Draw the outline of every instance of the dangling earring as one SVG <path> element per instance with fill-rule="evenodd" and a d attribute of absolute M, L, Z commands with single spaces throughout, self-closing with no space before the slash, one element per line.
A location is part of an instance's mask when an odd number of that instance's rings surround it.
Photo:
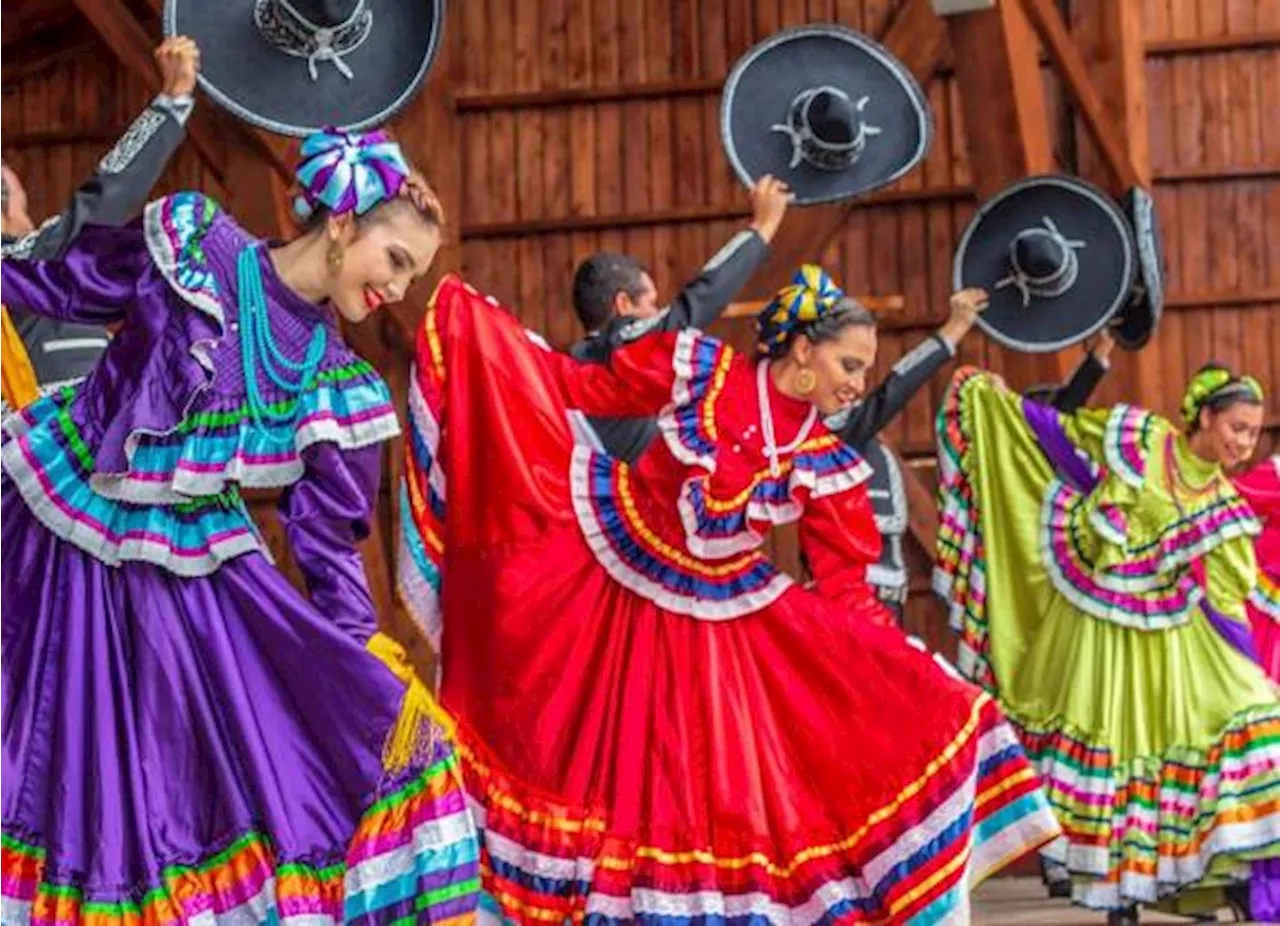
<path fill-rule="evenodd" d="M 326 251 L 326 261 L 327 267 L 331 275 L 337 275 L 341 269 L 343 261 L 343 250 L 340 244 L 336 241 L 331 240 Z"/>
<path fill-rule="evenodd" d="M 801 368 L 796 375 L 796 390 L 803 395 L 809 395 L 816 389 L 817 379 L 813 371 L 807 368 Z"/>

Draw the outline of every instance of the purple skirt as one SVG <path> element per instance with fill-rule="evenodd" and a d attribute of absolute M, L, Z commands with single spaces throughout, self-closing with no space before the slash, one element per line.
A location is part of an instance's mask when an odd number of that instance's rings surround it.
<path fill-rule="evenodd" d="M 90 903 L 95 914 L 155 914 L 162 921 L 209 915 L 279 921 L 294 915 L 325 919 L 448 918 L 474 907 L 478 891 L 477 842 L 457 781 L 452 752 L 443 740 L 395 781 L 387 782 L 381 759 L 384 741 L 398 717 L 404 687 L 379 660 L 314 609 L 261 554 L 244 554 L 203 578 L 180 578 L 148 563 L 108 567 L 39 524 L 6 477 L 3 487 L 3 855 L 4 921 L 79 920 Z"/>

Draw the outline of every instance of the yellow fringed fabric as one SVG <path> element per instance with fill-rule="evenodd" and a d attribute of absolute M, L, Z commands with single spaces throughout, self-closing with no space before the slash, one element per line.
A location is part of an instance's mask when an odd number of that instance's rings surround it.
<path fill-rule="evenodd" d="M 18 410 L 38 397 L 37 381 L 27 352 L 6 309 L 0 305 L 0 324 L 2 328 L 0 335 L 0 379 L 2 383 L 4 401 L 11 410 Z"/>
<path fill-rule="evenodd" d="M 384 770 L 393 773 L 403 770 L 417 757 L 428 753 L 433 743 L 434 731 L 438 728 L 443 730 L 447 737 L 453 738 L 455 726 L 414 670 L 403 646 L 385 634 L 377 631 L 368 642 L 365 648 L 377 658 L 407 687 L 397 719 L 384 744 L 382 757 Z"/>

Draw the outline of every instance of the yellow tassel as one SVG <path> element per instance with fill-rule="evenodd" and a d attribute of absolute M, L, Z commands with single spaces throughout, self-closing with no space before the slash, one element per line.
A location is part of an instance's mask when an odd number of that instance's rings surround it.
<path fill-rule="evenodd" d="M 384 744 L 382 756 L 384 771 L 394 773 L 402 771 L 416 758 L 428 756 L 434 743 L 437 730 L 442 730 L 447 737 L 453 738 L 455 725 L 414 671 L 403 646 L 381 632 L 376 632 L 366 644 L 367 650 L 384 664 L 406 687 L 398 717 Z"/>
<path fill-rule="evenodd" d="M 0 374 L 3 380 L 3 398 L 12 410 L 21 409 L 38 397 L 38 389 L 35 375 L 27 351 L 6 309 L 0 305 L 0 327 L 2 327 L 0 351 Z"/>

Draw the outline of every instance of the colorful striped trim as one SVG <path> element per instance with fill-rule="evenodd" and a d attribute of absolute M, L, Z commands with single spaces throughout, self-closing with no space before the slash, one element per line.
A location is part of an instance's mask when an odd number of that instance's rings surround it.
<path fill-rule="evenodd" d="M 575 513 L 584 536 L 596 559 L 617 583 L 672 612 L 706 620 L 726 620 L 754 613 L 775 601 L 795 583 L 777 569 L 758 551 L 713 563 L 703 561 L 668 542 L 646 523 L 631 489 L 629 466 L 579 444 L 574 448 L 571 469 L 571 488 Z"/>
<path fill-rule="evenodd" d="M 1132 903 L 1151 903 L 1201 881 L 1212 871 L 1233 864 L 1242 868 L 1249 860 L 1280 855 L 1280 706 L 1265 705 L 1246 709 L 1231 719 L 1209 751 L 1173 747 L 1163 756 L 1116 758 L 1108 748 L 1090 743 L 1088 736 L 1057 721 L 1041 721 L 1013 715 L 1029 757 L 1037 765 L 1050 801 L 1063 826 L 1065 838 L 1044 853 L 1077 876 L 1097 883 L 1077 887 L 1077 901 L 1101 908 L 1116 908 Z"/>
<path fill-rule="evenodd" d="M 764 541 L 768 526 L 795 522 L 802 516 L 806 501 L 850 491 L 871 477 L 871 466 L 834 434 L 822 434 L 803 443 L 791 458 L 781 461 L 779 474 L 775 477 L 767 469 L 759 471 L 744 490 L 729 498 L 716 497 L 712 490 L 714 479 L 709 475 L 688 479 L 682 487 L 677 503 L 690 553 L 709 559 L 721 559 L 759 548 Z"/>
<path fill-rule="evenodd" d="M 915 781 L 839 842 L 806 847 L 779 859 L 775 846 L 732 856 L 717 854 L 713 847 L 673 850 L 610 835 L 599 817 L 562 808 L 546 810 L 546 797 L 530 796 L 516 782 L 496 771 L 492 759 L 469 749 L 467 733 L 460 736 L 465 782 L 476 805 L 502 808 L 515 816 L 482 815 L 485 846 L 502 845 L 502 859 L 485 870 L 485 888 L 505 917 L 517 922 L 578 920 L 584 908 L 587 923 L 606 924 L 639 921 L 700 924 L 751 919 L 771 923 L 869 922 L 934 923 L 966 912 L 969 892 L 985 877 L 1058 835 L 1059 829 L 1014 734 L 987 696 L 978 696 L 964 726 Z M 509 891 L 509 884 L 519 885 L 526 893 Z"/>
<path fill-rule="evenodd" d="M 1145 582 L 1139 590 L 1128 589 L 1124 580 L 1096 567 L 1087 551 L 1094 523 L 1089 517 L 1087 497 L 1055 478 L 1049 485 L 1041 515 L 1041 541 L 1046 571 L 1056 590 L 1082 611 L 1100 619 L 1123 626 L 1146 631 L 1160 631 L 1185 624 L 1204 595 L 1201 587 L 1187 569 L 1162 574 L 1156 582 Z"/>
<path fill-rule="evenodd" d="M 1261 570 L 1258 575 L 1258 581 L 1248 600 L 1257 615 L 1267 618 L 1280 624 L 1280 583 Z"/>
<path fill-rule="evenodd" d="M 1121 480 L 1134 487 L 1141 487 L 1145 479 L 1147 460 L 1156 446 L 1156 438 L 1160 430 L 1160 419 L 1156 415 L 1130 405 L 1120 404 L 1115 406 L 1106 424 L 1103 443 L 1107 467 Z"/>
<path fill-rule="evenodd" d="M 203 239 L 222 211 L 215 201 L 197 192 L 185 191 L 169 195 L 148 204 L 143 213 L 144 236 L 151 258 L 172 289 L 188 303 L 215 321 L 220 331 L 224 326 L 224 316 L 220 289 L 202 247 Z"/>
<path fill-rule="evenodd" d="M 139 505 L 102 498 L 89 484 L 93 471 L 92 456 L 67 408 L 77 394 L 71 389 L 36 401 L 6 423 L 10 435 L 0 452 L 4 469 L 33 514 L 50 531 L 112 567 L 128 561 L 153 563 L 177 575 L 190 577 L 212 574 L 222 563 L 249 552 L 267 552 L 237 491 L 186 501 L 182 505 Z"/>
<path fill-rule="evenodd" d="M 400 498 L 402 514 L 397 569 L 397 594 L 409 614 L 423 630 L 435 653 L 439 655 L 443 630 L 443 618 L 440 599 L 444 552 L 446 489 L 445 475 L 439 459 L 440 427 L 435 411 L 441 404 L 436 384 L 441 367 L 422 354 L 423 342 L 434 337 L 436 346 L 434 298 L 419 335 L 419 355 L 411 369 L 408 402 L 408 438 L 404 442 Z"/>
<path fill-rule="evenodd" d="M 296 418 L 289 423 L 260 426 L 250 418 L 247 405 L 241 402 L 226 408 L 209 408 L 186 417 L 175 430 L 160 434 L 136 433 L 130 436 L 129 471 L 122 474 L 95 473 L 90 482 L 96 492 L 106 498 L 143 504 L 165 504 L 196 496 L 215 494 L 233 482 L 245 487 L 268 488 L 290 485 L 304 475 L 303 451 L 317 443 L 330 442 L 347 451 L 397 437 L 401 431 L 388 386 L 366 361 L 358 360 L 320 372 L 316 388 L 297 398 L 281 400 L 270 405 L 274 413 L 296 412 Z"/>
<path fill-rule="evenodd" d="M 6 834 L 0 838 L 0 868 L 4 923 L 58 926 L 75 923 L 97 926 L 185 923 L 295 923 L 299 924 L 428 922 L 462 925 L 478 907 L 480 891 L 479 843 L 461 788 L 457 760 L 443 745 L 437 748 L 437 761 L 393 793 L 381 798 L 365 813 L 349 846 L 335 848 L 335 862 L 324 866 L 276 859 L 269 834 L 248 831 L 226 848 L 192 864 L 163 866 L 158 883 L 131 896 L 106 895 L 71 884 L 44 881 L 48 860 L 46 849 Z"/>
<path fill-rule="evenodd" d="M 980 385 L 985 386 L 990 382 L 988 376 L 974 367 L 962 367 L 956 372 L 945 393 L 936 418 L 938 457 L 940 522 L 933 585 L 936 594 L 949 604 L 951 624 L 958 634 L 958 667 L 963 675 L 989 691 L 995 691 L 995 681 L 988 658 L 989 640 L 986 613 L 986 563 L 981 514 L 973 487 L 968 478 L 971 426 L 969 393 Z"/>
<path fill-rule="evenodd" d="M 678 334 L 672 360 L 675 376 L 671 390 L 671 404 L 659 414 L 657 425 L 668 447 L 676 459 L 689 466 L 701 467 L 709 473 L 714 471 L 718 431 L 715 418 L 715 406 L 734 360 L 734 352 L 722 343 L 694 329 L 685 329 Z"/>

